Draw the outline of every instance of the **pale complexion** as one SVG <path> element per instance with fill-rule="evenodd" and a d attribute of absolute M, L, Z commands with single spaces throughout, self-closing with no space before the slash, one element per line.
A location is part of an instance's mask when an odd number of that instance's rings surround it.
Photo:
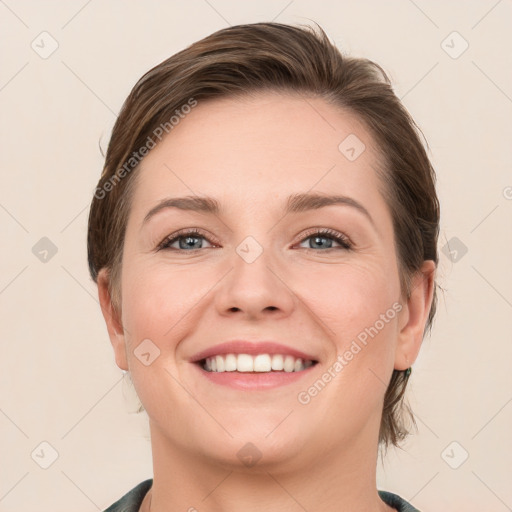
<path fill-rule="evenodd" d="M 161 512 L 194 508 L 201 512 L 268 511 L 390 511 L 377 495 L 375 478 L 379 427 L 385 390 L 394 368 L 407 369 L 417 356 L 432 299 L 434 263 L 428 260 L 414 278 L 410 299 L 401 294 L 391 215 L 380 189 L 381 185 L 376 172 L 378 157 L 371 135 L 355 117 L 318 99 L 273 93 L 263 93 L 247 99 L 226 99 L 200 103 L 142 162 L 128 220 L 121 273 L 121 315 L 112 310 L 105 270 L 99 274 L 99 295 L 118 367 L 130 371 L 138 394 L 149 416 L 155 481 L 141 509 Z M 296 382 L 269 390 L 243 391 L 212 383 L 190 359 L 201 350 L 234 338 L 249 340 L 272 340 L 313 355 L 318 363 Z M 398 302 L 403 308 L 306 406 L 297 400 L 298 393 L 308 389 L 348 349 L 352 341 Z M 346 196 L 363 207 L 340 204 L 284 214 L 289 195 L 304 193 Z M 218 214 L 164 207 L 144 222 L 148 213 L 163 200 L 182 196 L 211 197 L 221 205 Z M 351 133 L 365 143 L 367 149 L 352 162 L 337 147 Z M 235 251 L 246 237 L 252 237 L 264 251 L 250 264 Z M 149 366 L 142 363 L 133 352 L 143 340 L 150 340 L 161 353 Z M 250 441 L 263 456 L 254 467 L 247 467 L 236 454 Z M 167 248 L 157 249 L 165 238 L 184 228 L 198 228 L 201 237 L 171 242 Z M 315 228 L 327 228 L 351 241 L 349 250 L 329 235 L 315 235 Z"/>

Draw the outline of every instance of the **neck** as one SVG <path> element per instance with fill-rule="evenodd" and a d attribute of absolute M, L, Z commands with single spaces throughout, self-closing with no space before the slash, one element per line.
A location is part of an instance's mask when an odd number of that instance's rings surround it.
<path fill-rule="evenodd" d="M 165 512 L 169 510 L 182 510 L 192 512 L 235 512 L 242 509 L 246 512 L 255 512 L 263 510 L 270 512 L 302 512 L 306 510 L 335 510 L 339 512 L 390 512 L 394 510 L 383 503 L 377 493 L 375 476 L 377 452 L 368 453 L 368 446 L 374 446 L 362 437 L 351 442 L 349 449 L 333 449 L 316 456 L 302 452 L 300 461 L 296 458 L 285 463 L 262 464 L 263 459 L 254 466 L 249 468 L 239 464 L 228 464 L 208 459 L 201 454 L 193 456 L 190 451 L 170 443 L 150 421 L 154 474 L 153 485 L 144 500 L 139 512 Z"/>

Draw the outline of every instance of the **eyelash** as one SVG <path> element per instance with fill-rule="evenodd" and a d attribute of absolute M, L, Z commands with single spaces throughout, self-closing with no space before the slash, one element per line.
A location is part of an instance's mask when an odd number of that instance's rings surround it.
<path fill-rule="evenodd" d="M 329 238 L 339 243 L 341 247 L 333 247 L 325 249 L 319 251 L 312 248 L 304 248 L 307 250 L 317 252 L 327 252 L 338 249 L 342 249 L 348 251 L 353 249 L 353 245 L 348 237 L 334 230 L 327 228 L 315 228 L 305 233 L 299 242 L 300 243 L 315 236 L 320 237 Z M 183 229 L 167 237 L 158 245 L 157 250 L 171 250 L 181 252 L 194 252 L 202 249 L 192 249 L 188 250 L 178 249 L 171 249 L 170 247 L 173 243 L 181 238 L 185 238 L 189 236 L 196 237 L 203 237 L 211 243 L 215 244 L 215 241 L 212 242 L 204 233 L 197 229 L 193 228 L 189 229 Z"/>

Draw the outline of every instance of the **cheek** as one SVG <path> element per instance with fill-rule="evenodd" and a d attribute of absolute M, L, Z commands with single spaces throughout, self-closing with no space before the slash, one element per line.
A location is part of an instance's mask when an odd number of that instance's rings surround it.
<path fill-rule="evenodd" d="M 194 281 L 198 276 L 183 268 L 171 268 L 165 265 L 155 265 L 147 262 L 131 260 L 124 273 L 122 285 L 123 319 L 129 367 L 136 391 L 149 416 L 167 425 L 187 425 L 189 420 L 181 415 L 191 408 L 190 397 L 177 382 L 179 378 L 176 351 L 181 340 L 185 338 L 190 331 L 194 307 L 205 293 Z"/>
<path fill-rule="evenodd" d="M 396 301 L 400 299 L 398 273 L 392 268 L 386 268 L 376 264 L 374 265 L 341 265 L 335 268 L 328 268 L 322 271 L 317 271 L 313 274 L 309 273 L 307 279 L 301 278 L 301 294 L 311 305 L 315 307 L 315 311 L 332 329 L 337 338 L 346 339 L 350 337 L 355 337 L 366 328 L 373 325 L 391 309 L 388 315 L 395 319 Z"/>
<path fill-rule="evenodd" d="M 123 322 L 128 333 L 127 344 L 133 349 L 144 339 L 149 339 L 157 345 L 163 357 L 159 358 L 161 363 L 172 354 L 180 340 L 185 337 L 195 310 L 208 300 L 207 293 L 218 280 L 214 271 L 209 267 L 202 268 L 176 264 L 156 263 L 135 259 L 130 262 L 123 276 L 122 290 L 123 312 Z M 170 357 L 166 362 L 173 365 L 173 361 Z"/>
<path fill-rule="evenodd" d="M 330 275 L 323 278 L 325 293 L 320 295 L 313 287 L 310 296 L 311 307 L 327 328 L 326 332 L 332 343 L 334 353 L 329 367 L 337 361 L 337 366 L 331 370 L 337 377 L 333 390 L 339 387 L 338 392 L 344 394 L 347 389 L 351 389 L 355 400 L 369 400 L 365 394 L 371 390 L 376 400 L 385 389 L 381 384 L 389 379 L 394 365 L 394 349 L 397 341 L 399 311 L 401 310 L 398 271 L 390 264 L 388 269 L 383 263 L 372 265 L 349 266 L 329 271 Z"/>

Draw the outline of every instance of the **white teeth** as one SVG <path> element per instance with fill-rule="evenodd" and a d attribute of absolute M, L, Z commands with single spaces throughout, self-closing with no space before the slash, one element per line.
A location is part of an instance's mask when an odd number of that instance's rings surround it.
<path fill-rule="evenodd" d="M 255 356 L 247 354 L 227 354 L 225 355 L 218 355 L 211 357 L 205 359 L 203 367 L 206 371 L 215 372 L 257 372 L 262 373 L 274 371 L 295 372 L 303 371 L 313 365 L 313 361 L 309 360 L 305 360 L 289 355 L 279 355 L 259 354 Z"/>
<path fill-rule="evenodd" d="M 284 371 L 287 372 L 293 372 L 294 370 L 294 366 L 295 358 L 292 356 L 286 356 L 284 360 Z"/>
<path fill-rule="evenodd" d="M 219 355 L 217 355 L 215 359 L 216 359 L 216 362 L 217 372 L 224 372 L 225 370 L 225 362 L 223 357 Z"/>
<path fill-rule="evenodd" d="M 271 359 L 270 355 L 266 354 L 259 354 L 261 355 L 257 355 L 254 359 L 254 371 L 257 372 L 270 372 L 271 370 Z"/>
<path fill-rule="evenodd" d="M 232 371 L 236 371 L 237 367 L 237 357 L 233 354 L 227 354 L 225 357 L 225 371 L 232 372 Z"/>
<path fill-rule="evenodd" d="M 279 371 L 284 369 L 284 359 L 282 355 L 273 355 L 272 358 L 271 366 L 272 370 Z"/>
<path fill-rule="evenodd" d="M 237 359 L 237 371 L 242 372 L 253 372 L 254 370 L 254 364 L 253 357 L 247 354 L 238 354 Z M 217 356 L 215 357 L 219 357 L 221 356 Z"/>

